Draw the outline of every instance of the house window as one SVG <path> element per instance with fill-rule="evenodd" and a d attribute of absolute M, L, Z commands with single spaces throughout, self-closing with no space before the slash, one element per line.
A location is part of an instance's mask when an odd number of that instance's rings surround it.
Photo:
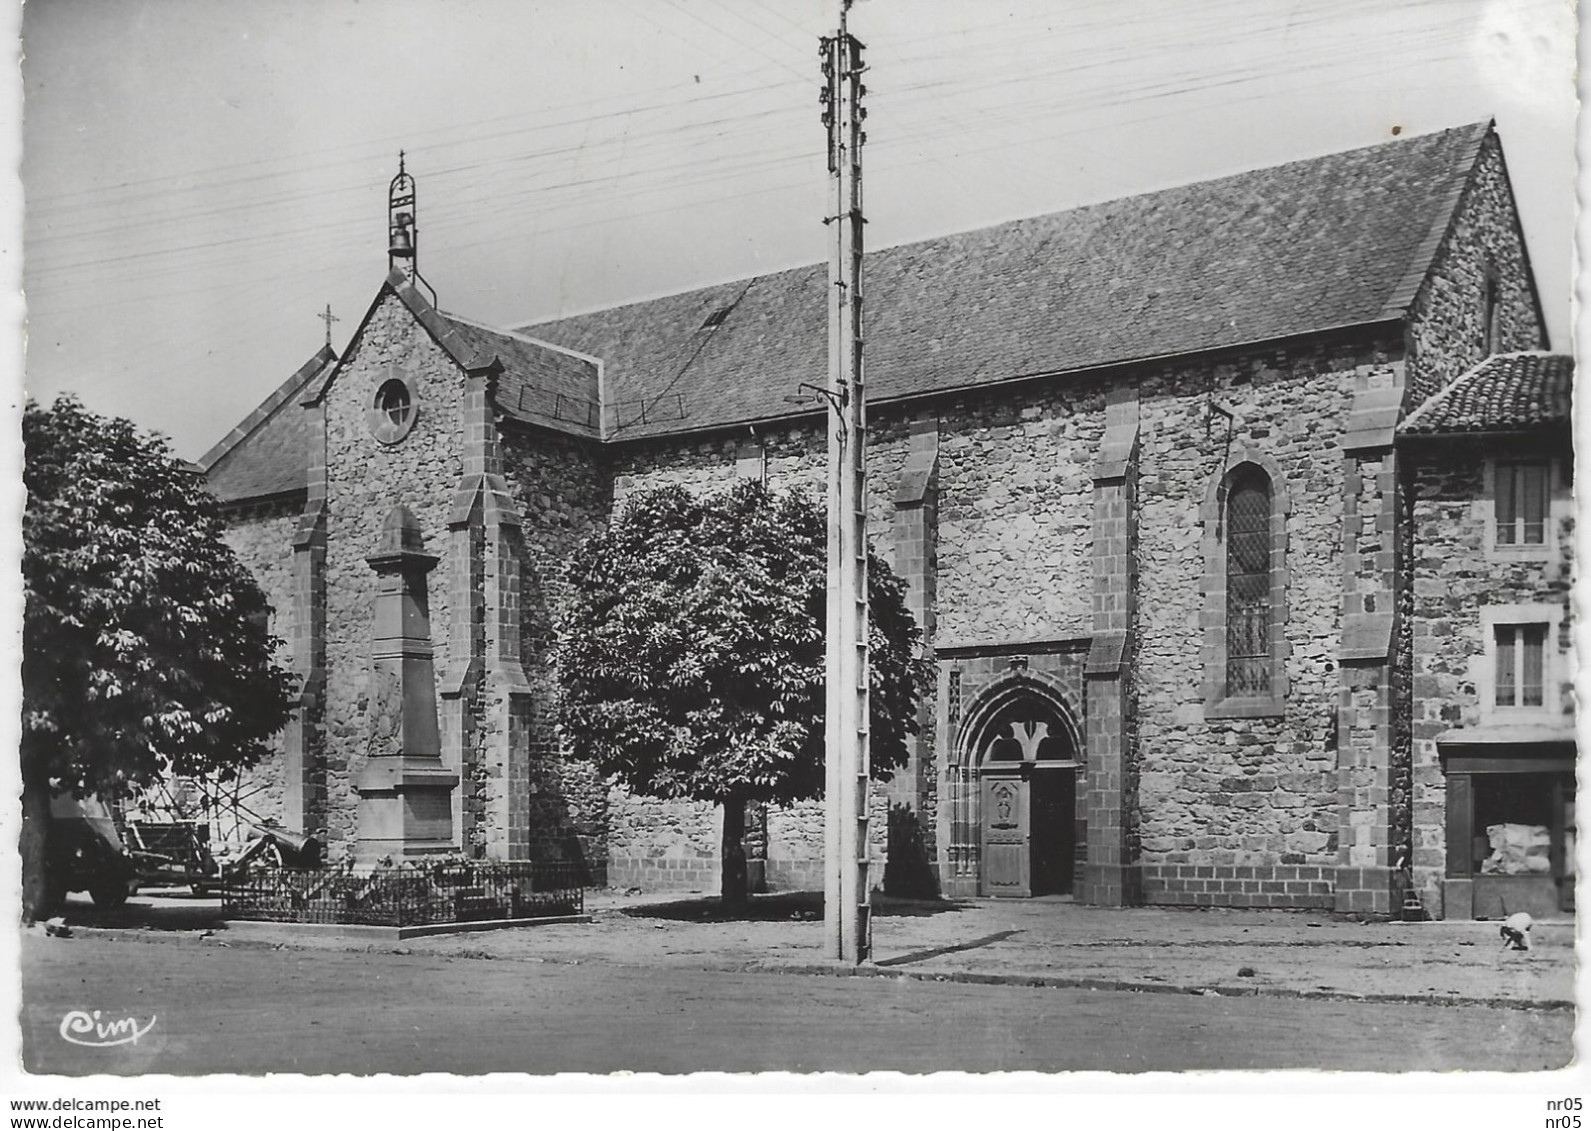
<path fill-rule="evenodd" d="M 1233 477 L 1227 501 L 1225 519 L 1226 533 L 1227 630 L 1226 693 L 1228 697 L 1268 696 L 1271 690 L 1270 628 L 1271 624 L 1271 503 L 1269 478 L 1255 465 L 1245 465 Z"/>
<path fill-rule="evenodd" d="M 1500 708 L 1510 707 L 1539 708 L 1544 705 L 1544 694 L 1547 623 L 1530 624 L 1494 624 L 1495 666 L 1494 705 Z"/>
<path fill-rule="evenodd" d="M 1545 462 L 1498 462 L 1495 468 L 1494 489 L 1496 527 L 1495 542 L 1497 546 L 1545 546 L 1548 502 L 1549 465 Z"/>
<path fill-rule="evenodd" d="M 1473 672 L 1481 695 L 1482 721 L 1502 722 L 1511 721 L 1548 722 L 1561 713 L 1564 672 L 1561 633 L 1567 609 L 1564 605 L 1542 603 L 1483 607 L 1480 612 L 1484 646 L 1483 666 Z"/>

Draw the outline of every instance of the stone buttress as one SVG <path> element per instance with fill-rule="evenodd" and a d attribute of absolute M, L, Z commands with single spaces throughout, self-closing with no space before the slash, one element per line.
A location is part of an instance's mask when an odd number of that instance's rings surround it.
<path fill-rule="evenodd" d="M 1340 685 L 1336 723 L 1338 813 L 1335 906 L 1336 911 L 1388 916 L 1401 896 L 1400 869 L 1408 867 L 1410 848 L 1406 825 L 1409 784 L 1400 769 L 1395 733 L 1393 642 L 1396 638 L 1396 533 L 1400 493 L 1393 441 L 1403 393 L 1400 368 L 1357 389 L 1343 441 L 1343 504 L 1342 533 L 1343 625 L 1339 661 Z"/>
<path fill-rule="evenodd" d="M 1139 407 L 1136 390 L 1113 390 L 1106 405 L 1106 427 L 1094 468 L 1093 529 L 1093 635 L 1086 666 L 1086 852 L 1079 901 L 1101 906 L 1124 906 L 1140 902 L 1141 888 L 1132 823 L 1137 801 L 1130 694 L 1136 583 L 1135 550 Z"/>

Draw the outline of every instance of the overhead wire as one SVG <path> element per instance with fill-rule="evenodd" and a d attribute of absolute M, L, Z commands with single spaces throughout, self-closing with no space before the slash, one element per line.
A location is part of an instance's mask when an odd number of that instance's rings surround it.
<path fill-rule="evenodd" d="M 806 98 L 714 119 L 669 123 L 668 116 L 723 99 L 781 96 L 797 83 L 771 81 L 764 67 L 753 85 L 598 113 L 569 113 L 557 120 L 515 114 L 482 120 L 435 144 L 432 153 L 459 152 L 459 158 L 429 171 L 424 183 L 435 191 L 456 178 L 460 188 L 423 228 L 429 239 L 468 232 L 487 211 L 503 216 L 503 206 L 526 202 L 534 229 L 497 230 L 488 239 L 451 241 L 430 254 L 451 256 L 491 244 L 507 246 L 539 237 L 547 219 L 575 206 L 600 211 L 557 223 L 559 230 L 573 230 L 801 189 L 802 178 L 775 178 L 747 191 L 701 193 L 690 201 L 670 202 L 667 194 L 705 186 L 725 187 L 809 162 L 816 147 L 742 144 L 741 136 L 796 110 L 817 114 Z M 277 175 L 266 177 L 260 193 L 184 211 L 178 205 L 131 224 L 125 216 L 73 229 L 67 219 L 80 213 L 91 217 L 98 201 L 157 200 L 172 194 L 153 186 L 184 180 L 198 183 L 176 190 L 181 196 L 260 184 L 262 177 L 228 176 L 271 159 L 66 193 L 67 201 L 31 201 L 29 212 L 38 229 L 29 246 L 30 295 L 49 294 L 49 279 L 79 279 L 89 270 L 120 277 L 122 284 L 217 270 L 248 247 L 250 263 L 296 262 L 297 268 L 250 279 L 225 293 L 253 294 L 271 282 L 305 273 L 305 256 L 339 251 L 381 239 L 381 222 L 364 214 L 373 190 L 327 184 L 296 192 Z M 900 73 L 922 76 L 874 92 L 877 109 L 897 104 L 905 112 L 874 141 L 880 171 L 891 172 L 930 162 L 953 174 L 952 160 L 1008 149 L 1019 166 L 1023 150 L 1036 143 L 1097 132 L 1101 125 L 1050 132 L 1033 127 L 1083 108 L 1056 102 L 1066 91 L 1001 109 L 981 107 L 975 99 L 1019 86 L 1118 71 L 1134 44 L 1103 50 L 1096 44 L 1051 56 L 1050 65 L 968 81 L 936 76 L 926 63 L 944 58 L 940 52 L 899 55 Z M 1362 44 L 1349 44 L 1307 66 L 1283 61 L 1241 69 L 1196 66 L 1154 76 L 1115 73 L 1087 108 L 1092 113 L 1124 110 L 1194 96 L 1236 103 L 1266 96 L 1249 90 L 1258 84 L 1286 82 L 1341 68 L 1364 56 Z M 717 5 L 737 21 L 720 31 L 720 41 L 797 73 L 778 53 L 783 41 L 743 12 Z M 487 144 L 585 126 L 614 133 L 504 157 L 486 155 Z M 53 258 L 48 249 L 111 236 L 145 240 L 156 245 L 120 254 Z M 1027 59 L 1035 47 L 1006 28 L 1007 36 L 991 35 L 971 48 L 992 61 Z M 172 241 L 161 228 L 201 231 L 245 215 L 263 223 L 247 233 Z M 1429 53 L 1457 43 L 1468 30 L 1451 27 L 1399 41 L 1399 51 Z M 1323 10 L 1307 10 L 1302 21 L 1274 20 L 1243 36 L 1281 34 L 1329 19 Z M 370 164 L 374 156 L 345 157 L 296 174 L 300 179 Z M 944 137 L 966 138 L 979 126 L 1008 133 L 943 152 L 933 148 Z M 346 200 L 315 222 L 304 223 L 302 204 Z M 584 176 L 557 176 L 558 158 L 586 157 Z M 1112 127 L 1198 111 L 1186 106 L 1167 113 L 1110 119 Z M 1213 26 L 1187 40 L 1191 48 L 1220 42 L 1222 32 Z M 702 144 L 735 151 L 703 162 Z M 163 293 L 170 298 L 218 291 L 208 287 Z M 598 106 L 624 96 L 566 103 L 567 107 Z M 679 160 L 648 160 L 693 145 Z M 957 94 L 956 109 L 947 113 L 941 92 Z M 702 24 L 701 15 L 671 3 L 669 7 Z M 623 206 L 656 199 L 659 207 L 639 210 Z M 518 168 L 516 188 L 497 190 L 513 172 Z M 869 48 L 875 67 L 891 57 Z M 262 249 L 259 245 L 292 240 L 292 247 Z M 1109 23 L 1109 4 L 1091 7 Z M 932 114 L 914 95 L 937 102 Z M 782 18 L 759 4 L 750 12 Z M 103 305 L 54 308 L 62 313 Z M 482 132 L 480 125 L 513 125 Z M 1374 74 L 1374 65 L 1351 73 Z"/>

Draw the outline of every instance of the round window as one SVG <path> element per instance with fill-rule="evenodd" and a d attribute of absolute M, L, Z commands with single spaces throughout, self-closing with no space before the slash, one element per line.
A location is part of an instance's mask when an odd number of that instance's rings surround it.
<path fill-rule="evenodd" d="M 370 428 L 377 441 L 389 444 L 398 442 L 406 436 L 413 426 L 417 415 L 410 389 L 403 380 L 394 377 L 385 381 L 378 388 L 370 414 Z"/>

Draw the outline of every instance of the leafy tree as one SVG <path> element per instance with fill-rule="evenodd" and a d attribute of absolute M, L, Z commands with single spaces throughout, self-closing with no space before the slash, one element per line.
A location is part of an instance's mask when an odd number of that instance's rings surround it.
<path fill-rule="evenodd" d="M 47 875 L 50 799 L 56 787 L 113 798 L 165 776 L 219 772 L 224 779 L 266 755 L 266 740 L 287 722 L 292 677 L 273 663 L 266 598 L 222 538 L 224 526 L 217 504 L 191 466 L 173 457 L 164 438 L 140 436 L 128 420 L 97 417 L 68 396 L 47 410 L 29 402 L 23 417 L 26 500 L 23 519 L 22 737 L 24 918 L 33 921 L 52 903 Z"/>
<path fill-rule="evenodd" d="M 673 486 L 633 496 L 607 529 L 589 538 L 575 554 L 569 576 L 572 592 L 558 655 L 562 727 L 575 756 L 591 761 L 639 795 L 711 801 L 724 807 L 721 894 L 726 909 L 745 904 L 744 812 L 747 801 L 786 803 L 820 796 L 824 786 L 826 522 L 823 512 L 802 495 L 774 495 L 752 480 L 726 493 L 701 499 Z M 907 736 L 917 731 L 917 704 L 928 680 L 927 663 L 917 655 L 921 633 L 906 606 L 904 581 L 869 551 L 871 768 L 883 774 L 904 761 Z"/>

